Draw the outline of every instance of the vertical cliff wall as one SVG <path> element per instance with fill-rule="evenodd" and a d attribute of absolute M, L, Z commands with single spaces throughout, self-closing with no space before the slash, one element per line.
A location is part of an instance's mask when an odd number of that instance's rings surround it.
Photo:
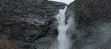
<path fill-rule="evenodd" d="M 111 30 L 111 2 L 110 4 L 111 0 L 75 0 L 74 2 L 69 5 L 66 13 L 66 17 L 69 18 L 70 16 L 74 17 L 75 21 L 75 27 L 74 31 L 75 30 L 74 32 L 69 32 L 73 34 L 72 37 L 73 42 L 74 40 L 73 44 L 74 42 L 73 46 L 73 49 L 109 49 L 111 48 L 110 44 L 111 46 L 110 42 L 111 42 L 110 38 L 111 37 L 110 33 L 111 34 L 110 28 Z"/>

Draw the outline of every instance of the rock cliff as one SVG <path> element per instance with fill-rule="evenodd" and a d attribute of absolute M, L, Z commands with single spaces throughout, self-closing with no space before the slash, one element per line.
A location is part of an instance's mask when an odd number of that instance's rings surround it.
<path fill-rule="evenodd" d="M 111 0 L 75 0 L 74 2 L 69 5 L 67 10 L 66 15 L 67 19 L 66 20 L 70 17 L 74 17 L 75 31 L 70 33 L 73 33 L 72 38 L 74 45 L 73 43 L 73 48 L 71 49 L 111 49 L 110 43 L 111 41 L 110 39 L 111 35 L 110 36 L 111 32 L 110 30 L 111 28 L 111 2 L 110 4 Z"/>
<path fill-rule="evenodd" d="M 63 9 L 66 5 L 66 4 L 58 2 L 49 1 L 45 0 L 1 0 L 0 3 L 0 35 L 4 35 L 5 37 L 6 43 L 4 45 L 6 45 L 7 48 L 5 48 L 2 43 L 1 45 L 3 46 L 0 46 L 0 49 L 48 49 L 51 45 L 55 39 L 55 37 L 57 34 L 56 28 L 54 24 L 53 25 L 53 20 L 55 20 L 54 17 L 57 13 L 58 15 L 59 9 Z M 4 42 L 2 40 L 1 42 L 2 38 L 0 38 L 0 43 Z M 9 46 L 7 45 L 9 42 Z M 17 46 L 14 46 L 15 45 Z"/>

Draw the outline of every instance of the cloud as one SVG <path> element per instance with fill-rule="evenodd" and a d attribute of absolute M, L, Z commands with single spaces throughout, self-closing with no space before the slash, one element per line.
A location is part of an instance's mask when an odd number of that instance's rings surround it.
<path fill-rule="evenodd" d="M 75 0 L 50 0 L 48 1 L 53 1 L 62 2 L 68 4 L 69 4 Z"/>

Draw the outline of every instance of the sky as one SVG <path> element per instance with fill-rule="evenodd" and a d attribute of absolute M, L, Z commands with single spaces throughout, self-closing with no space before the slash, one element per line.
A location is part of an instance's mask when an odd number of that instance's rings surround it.
<path fill-rule="evenodd" d="M 62 2 L 68 4 L 69 4 L 75 0 L 50 0 L 48 1 L 53 1 Z"/>

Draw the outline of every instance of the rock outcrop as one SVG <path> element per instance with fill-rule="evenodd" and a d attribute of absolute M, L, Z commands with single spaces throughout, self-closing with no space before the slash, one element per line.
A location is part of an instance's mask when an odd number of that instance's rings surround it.
<path fill-rule="evenodd" d="M 73 33 L 72 38 L 74 42 L 73 47 L 72 49 L 111 49 L 110 43 L 111 41 L 110 39 L 111 35 L 110 36 L 111 32 L 110 30 L 111 28 L 111 2 L 110 4 L 111 0 L 75 0 L 74 2 L 69 5 L 66 13 L 67 20 L 70 16 L 74 17 L 75 31 L 70 33 Z"/>
<path fill-rule="evenodd" d="M 7 45 L 8 44 L 7 40 L 8 42 L 8 40 L 13 41 L 9 43 L 15 43 L 13 45 L 15 44 L 16 45 L 17 49 L 48 49 L 51 45 L 51 43 L 55 40 L 55 36 L 57 35 L 56 27 L 57 26 L 53 25 L 54 16 L 59 12 L 59 9 L 63 9 L 66 5 L 66 4 L 58 2 L 49 1 L 45 0 L 1 0 L 0 3 L 0 34 L 5 36 L 7 41 L 6 42 L 4 45 Z M 16 46 L 11 46 L 11 47 L 7 49 L 13 49 L 13 47 L 15 47 Z M 1 43 L 0 45 L 4 46 Z M 0 39 L 1 41 L 1 37 Z"/>

